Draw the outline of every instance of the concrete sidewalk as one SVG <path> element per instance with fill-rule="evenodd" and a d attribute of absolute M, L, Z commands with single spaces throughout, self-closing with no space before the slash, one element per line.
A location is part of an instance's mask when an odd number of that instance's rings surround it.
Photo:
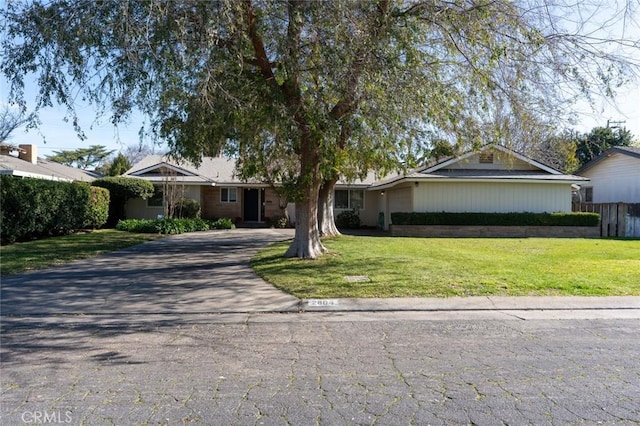
<path fill-rule="evenodd" d="M 121 315 L 137 314 L 172 315 L 225 313 L 378 312 L 409 312 L 536 311 L 591 311 L 624 310 L 640 317 L 640 297 L 479 297 L 300 300 L 275 288 L 257 276 L 248 263 L 258 249 L 270 243 L 292 238 L 294 230 L 252 229 L 237 229 L 185 234 L 169 237 L 99 256 L 35 272 L 15 275 L 1 279 L 0 309 L 3 316 L 84 315 Z"/>

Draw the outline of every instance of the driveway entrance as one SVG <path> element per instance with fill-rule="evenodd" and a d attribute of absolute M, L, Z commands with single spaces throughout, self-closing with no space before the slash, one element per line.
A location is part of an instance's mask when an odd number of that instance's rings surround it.
<path fill-rule="evenodd" d="M 260 312 L 267 311 L 298 311 L 298 299 L 275 288 L 257 276 L 249 266 L 250 259 L 258 249 L 270 243 L 292 237 L 292 230 L 278 231 L 267 229 L 237 229 L 183 234 L 165 238 L 104 255 L 36 272 L 14 275 L 2 279 L 1 298 L 1 310 L 3 315 L 158 313 Z"/>

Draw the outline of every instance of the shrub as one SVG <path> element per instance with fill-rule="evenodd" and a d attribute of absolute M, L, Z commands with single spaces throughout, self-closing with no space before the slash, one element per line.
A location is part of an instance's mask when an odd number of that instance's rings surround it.
<path fill-rule="evenodd" d="M 289 222 L 287 217 L 283 216 L 275 216 L 270 219 L 269 223 L 271 227 L 276 228 L 283 229 L 288 227 L 289 226 Z"/>
<path fill-rule="evenodd" d="M 173 209 L 173 213 L 175 218 L 186 218 L 193 219 L 200 218 L 201 212 L 200 204 L 197 200 L 183 198 L 183 199 L 177 202 Z"/>
<path fill-rule="evenodd" d="M 343 211 L 337 215 L 336 220 L 336 227 L 344 229 L 355 229 L 360 228 L 361 222 L 358 214 L 354 211 Z"/>
<path fill-rule="evenodd" d="M 144 179 L 128 177 L 107 177 L 93 181 L 91 185 L 108 189 L 110 193 L 109 218 L 107 224 L 111 226 L 115 226 L 119 220 L 124 218 L 124 214 L 125 204 L 128 199 L 135 198 L 147 199 L 154 195 L 155 189 L 151 182 Z"/>
<path fill-rule="evenodd" d="M 211 229 L 233 229 L 236 227 L 235 226 L 232 220 L 228 218 L 221 218 L 209 224 L 211 225 Z"/>
<path fill-rule="evenodd" d="M 110 195 L 108 190 L 104 188 L 91 186 L 89 199 L 85 211 L 85 220 L 84 227 L 98 228 L 104 225 L 108 219 Z"/>
<path fill-rule="evenodd" d="M 172 235 L 188 232 L 204 231 L 212 229 L 233 229 L 235 226 L 230 219 L 223 218 L 213 222 L 198 218 L 194 219 L 162 218 L 164 219 L 134 219 L 120 220 L 116 226 L 116 229 L 129 232 L 146 233 L 155 233 Z"/>
<path fill-rule="evenodd" d="M 11 176 L 0 176 L 2 206 L 0 213 L 1 243 L 5 244 L 48 236 L 63 235 L 83 228 L 90 222 L 99 226 L 101 219 L 101 200 L 106 194 L 102 193 L 94 199 L 89 185 L 81 183 L 60 182 L 29 178 L 19 178 Z"/>
<path fill-rule="evenodd" d="M 158 232 L 156 226 L 157 220 L 147 219 L 128 219 L 126 220 L 121 220 L 117 223 L 116 228 L 118 230 L 136 233 L 154 233 Z"/>
<path fill-rule="evenodd" d="M 429 225 L 484 226 L 598 226 L 600 218 L 597 213 L 584 213 L 580 212 L 570 213 L 448 213 L 444 212 L 428 213 L 415 213 L 391 213 L 392 223 L 398 225 Z"/>

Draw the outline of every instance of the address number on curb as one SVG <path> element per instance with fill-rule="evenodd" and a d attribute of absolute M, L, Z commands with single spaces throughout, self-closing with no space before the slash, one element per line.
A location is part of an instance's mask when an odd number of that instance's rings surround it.
<path fill-rule="evenodd" d="M 313 307 L 321 307 L 334 306 L 338 306 L 339 304 L 338 300 L 332 299 L 312 299 L 308 300 L 308 306 Z"/>

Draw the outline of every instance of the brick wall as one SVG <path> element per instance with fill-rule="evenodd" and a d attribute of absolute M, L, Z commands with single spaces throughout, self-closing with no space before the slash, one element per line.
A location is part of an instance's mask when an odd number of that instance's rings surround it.
<path fill-rule="evenodd" d="M 202 217 L 206 219 L 216 219 L 224 217 L 234 220 L 237 218 L 242 216 L 241 205 L 242 190 L 238 187 L 238 192 L 237 201 L 234 203 L 222 203 L 220 200 L 220 187 L 214 186 L 201 186 L 201 205 Z"/>

